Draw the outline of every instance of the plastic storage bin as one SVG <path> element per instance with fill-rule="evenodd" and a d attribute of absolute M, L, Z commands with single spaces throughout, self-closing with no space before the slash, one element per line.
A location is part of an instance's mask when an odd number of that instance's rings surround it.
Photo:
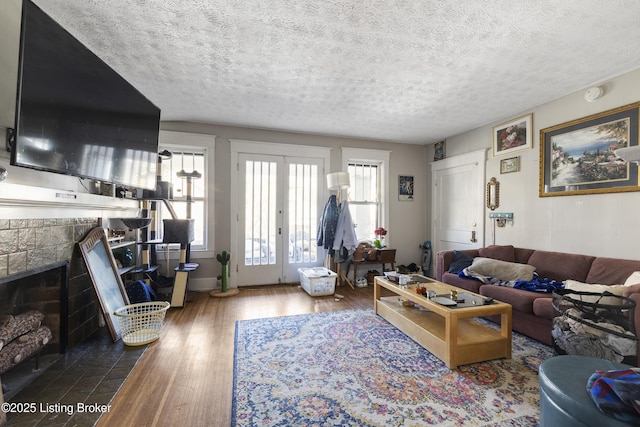
<path fill-rule="evenodd" d="M 322 296 L 334 294 L 337 275 L 335 272 L 323 267 L 314 267 L 310 268 L 300 268 L 298 269 L 300 276 L 300 282 L 303 289 L 311 296 Z"/>

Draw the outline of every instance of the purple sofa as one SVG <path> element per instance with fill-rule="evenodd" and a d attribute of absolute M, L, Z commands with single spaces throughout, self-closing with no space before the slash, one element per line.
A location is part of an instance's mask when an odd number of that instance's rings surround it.
<path fill-rule="evenodd" d="M 640 270 L 640 260 L 627 260 L 547 251 L 504 246 L 493 245 L 475 250 L 464 250 L 459 252 L 475 257 L 491 258 L 509 262 L 528 264 L 534 267 L 540 278 L 548 278 L 560 281 L 571 279 L 584 283 L 610 285 L 623 284 L 632 273 Z M 554 317 L 551 294 L 541 293 L 481 283 L 475 280 L 463 278 L 449 271 L 454 258 L 454 251 L 439 251 L 436 256 L 436 279 L 441 281 L 512 305 L 512 329 L 546 344 L 552 345 L 551 324 Z M 635 322 L 636 331 L 640 334 L 640 283 L 626 288 L 623 294 L 636 301 Z"/>

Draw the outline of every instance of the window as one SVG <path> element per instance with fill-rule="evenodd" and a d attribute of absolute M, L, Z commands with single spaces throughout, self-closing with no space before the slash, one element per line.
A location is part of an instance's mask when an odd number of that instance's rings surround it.
<path fill-rule="evenodd" d="M 353 220 L 356 227 L 358 237 L 361 239 L 368 239 L 373 238 L 375 229 L 382 224 L 380 176 L 379 172 L 380 168 L 379 164 L 363 163 L 348 163 L 348 170 L 351 186 L 348 191 L 349 196 L 348 201 Z"/>
<path fill-rule="evenodd" d="M 194 218 L 194 240 L 191 244 L 191 250 L 205 250 L 207 246 L 206 237 L 206 185 L 207 181 L 206 174 L 206 148 L 190 148 L 170 146 L 161 146 L 159 151 L 166 150 L 172 152 L 172 158 L 162 158 L 161 171 L 162 180 L 170 182 L 172 187 L 173 199 L 171 204 L 179 219 Z M 171 214 L 164 204 L 159 204 L 159 221 L 171 218 Z M 199 178 L 194 171 L 200 174 Z M 196 175 L 190 178 L 191 175 Z"/>
<path fill-rule="evenodd" d="M 389 152 L 376 150 L 342 148 L 343 160 L 343 169 L 349 173 L 350 179 L 350 187 L 347 191 L 350 210 L 359 240 L 371 240 L 375 238 L 374 231 L 377 227 L 382 226 L 388 229 L 388 197 L 386 189 L 388 188 L 388 170 Z"/>
<path fill-rule="evenodd" d="M 373 231 L 382 224 L 382 202 L 380 199 L 380 167 L 378 164 L 364 163 L 349 163 L 348 171 L 351 184 L 351 188 L 349 188 L 349 208 L 351 211 L 351 216 L 356 227 L 356 232 L 359 239 L 372 239 L 374 235 Z"/>

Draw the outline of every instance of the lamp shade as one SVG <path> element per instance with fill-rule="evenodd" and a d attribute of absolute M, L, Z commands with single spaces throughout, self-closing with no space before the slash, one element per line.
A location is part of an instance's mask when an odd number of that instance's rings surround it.
<path fill-rule="evenodd" d="M 631 162 L 640 163 L 640 146 L 636 146 L 632 146 L 618 149 L 614 150 L 614 154 L 618 157 L 627 162 Z"/>
<path fill-rule="evenodd" d="M 329 190 L 340 190 L 345 189 L 350 187 L 350 180 L 348 172 L 335 172 L 327 174 L 327 186 Z"/>

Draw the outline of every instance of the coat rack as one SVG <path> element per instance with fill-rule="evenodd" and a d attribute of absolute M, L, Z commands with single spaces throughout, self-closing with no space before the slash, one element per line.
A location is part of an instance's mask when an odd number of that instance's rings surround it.
<path fill-rule="evenodd" d="M 337 199 L 338 209 L 340 209 L 342 195 L 342 191 L 348 189 L 350 186 L 350 178 L 348 172 L 337 172 L 329 173 L 326 178 L 327 180 L 327 188 L 331 191 L 337 191 Z M 328 264 L 335 263 L 335 272 L 337 273 L 340 283 L 345 282 L 353 289 L 355 289 L 354 285 L 342 271 L 341 263 L 336 262 L 332 259 Z"/>

